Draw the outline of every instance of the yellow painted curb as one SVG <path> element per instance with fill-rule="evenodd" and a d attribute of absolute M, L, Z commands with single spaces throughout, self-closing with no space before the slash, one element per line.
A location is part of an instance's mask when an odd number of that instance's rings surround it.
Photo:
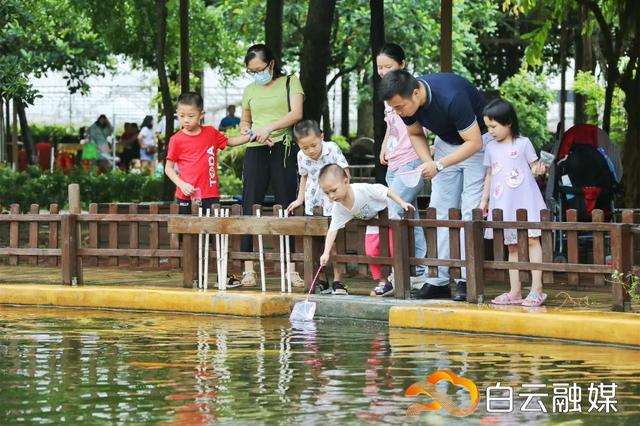
<path fill-rule="evenodd" d="M 483 305 L 462 307 L 440 306 L 394 306 L 389 311 L 389 327 L 457 331 L 473 333 L 488 333 L 551 338 L 640 346 L 640 315 L 631 313 L 623 313 L 588 311 L 569 311 L 558 308 L 536 308 L 530 311 L 525 308 L 513 307 L 504 310 Z"/>
<path fill-rule="evenodd" d="M 259 292 L 234 292 L 202 291 L 186 289 L 107 287 L 83 287 L 28 285 L 18 285 L 0 284 L 0 304 L 32 305 L 137 310 L 183 312 L 262 317 L 290 315 L 291 296 L 276 294 L 263 294 Z"/>

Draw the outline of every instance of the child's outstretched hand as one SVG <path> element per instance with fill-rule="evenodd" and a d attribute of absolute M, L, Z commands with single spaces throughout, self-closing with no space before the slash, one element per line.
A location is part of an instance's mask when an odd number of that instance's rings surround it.
<path fill-rule="evenodd" d="M 296 200 L 291 203 L 290 204 L 287 208 L 286 210 L 288 213 L 289 214 L 293 213 L 294 210 L 303 204 L 303 202 L 296 199 Z"/>
<path fill-rule="evenodd" d="M 320 258 L 320 266 L 325 267 L 328 262 L 330 257 L 330 253 L 323 253 L 321 257 Z"/>
<path fill-rule="evenodd" d="M 399 205 L 402 207 L 404 211 L 411 211 L 415 210 L 415 207 L 411 204 L 404 201 Z"/>

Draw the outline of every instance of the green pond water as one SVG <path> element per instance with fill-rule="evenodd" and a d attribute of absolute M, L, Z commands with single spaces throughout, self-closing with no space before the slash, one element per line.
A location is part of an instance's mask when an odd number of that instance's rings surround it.
<path fill-rule="evenodd" d="M 142 424 L 167 425 L 248 424 L 434 424 L 547 424 L 640 425 L 640 350 L 537 340 L 391 329 L 380 323 L 323 319 L 294 328 L 286 319 L 247 319 L 223 317 L 4 307 L 0 306 L 0 425 L 23 424 Z M 439 370 L 449 370 L 475 382 L 481 397 L 477 409 L 468 417 L 453 417 L 443 409 L 407 417 L 409 406 L 430 401 L 427 396 L 404 397 L 405 388 Z M 560 393 L 561 383 L 575 384 L 582 391 L 580 413 L 553 413 L 554 383 Z M 489 413 L 486 404 L 486 388 L 498 382 L 513 389 L 513 413 Z M 615 385 L 615 413 L 589 413 L 591 399 L 602 408 L 604 393 L 589 393 L 590 384 Z M 460 408 L 469 406 L 469 392 L 442 381 L 436 387 Z M 527 408 L 545 407 L 548 412 L 523 412 L 524 393 L 547 393 L 532 400 Z M 537 390 L 524 387 L 530 384 L 542 385 Z"/>

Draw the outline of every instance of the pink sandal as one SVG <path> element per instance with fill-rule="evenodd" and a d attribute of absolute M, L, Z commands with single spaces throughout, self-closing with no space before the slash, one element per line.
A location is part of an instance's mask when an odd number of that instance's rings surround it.
<path fill-rule="evenodd" d="M 520 297 L 520 299 L 513 298 L 510 294 L 511 293 L 506 292 L 495 298 L 491 301 L 492 304 L 501 305 L 520 305 L 524 302 L 523 301 Z"/>
<path fill-rule="evenodd" d="M 544 302 L 548 296 L 544 293 L 540 293 L 531 291 L 529 294 L 526 298 L 522 303 L 522 306 L 531 307 L 537 307 L 541 306 Z"/>

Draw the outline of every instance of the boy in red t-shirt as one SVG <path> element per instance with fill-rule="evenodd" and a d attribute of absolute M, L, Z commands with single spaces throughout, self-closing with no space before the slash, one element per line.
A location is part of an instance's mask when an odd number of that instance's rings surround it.
<path fill-rule="evenodd" d="M 223 150 L 227 146 L 236 146 L 244 144 L 250 141 L 251 135 L 244 135 L 232 138 L 228 138 L 211 126 L 201 126 L 200 122 L 204 115 L 203 106 L 203 100 L 200 94 L 193 92 L 186 92 L 179 96 L 177 104 L 177 115 L 182 129 L 177 132 L 170 138 L 165 168 L 165 173 L 176 185 L 175 197 L 179 200 L 179 214 L 191 214 L 191 200 L 200 200 L 204 212 L 219 201 L 219 195 L 217 161 L 217 150 Z M 174 168 L 175 164 L 179 167 L 178 174 Z"/>

